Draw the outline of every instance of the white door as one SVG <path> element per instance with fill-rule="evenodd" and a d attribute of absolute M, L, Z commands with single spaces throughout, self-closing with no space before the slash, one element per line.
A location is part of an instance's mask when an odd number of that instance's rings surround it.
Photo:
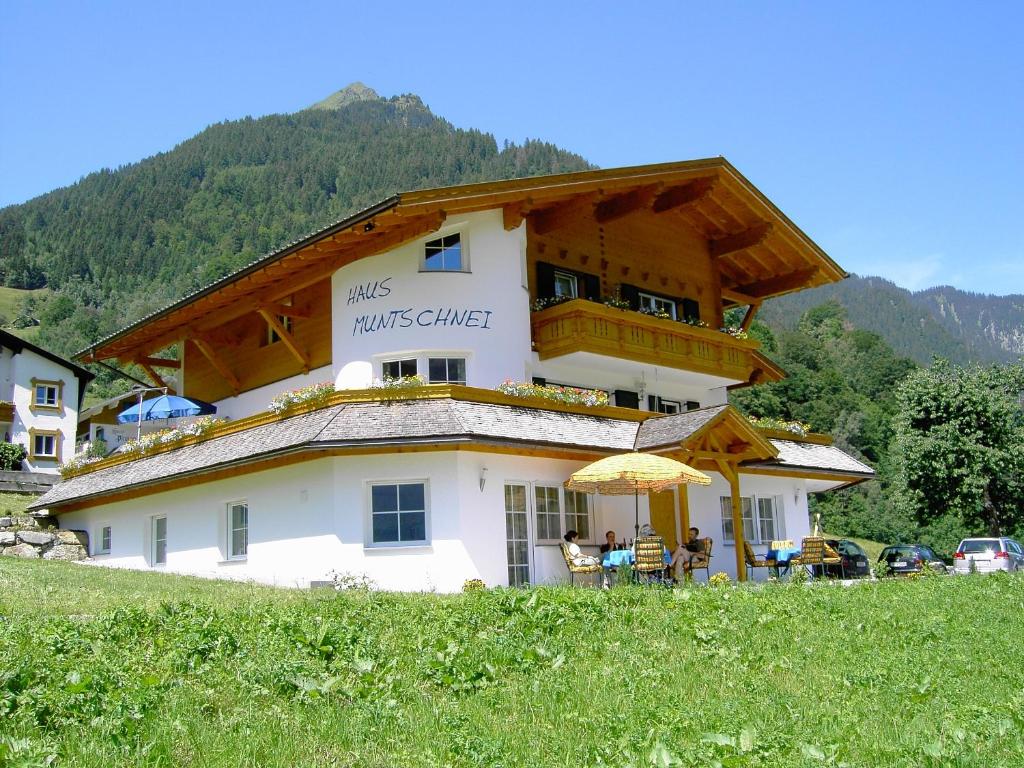
<path fill-rule="evenodd" d="M 529 532 L 529 522 L 530 516 L 528 503 L 529 495 L 528 485 L 524 483 L 506 483 L 505 488 L 505 513 L 507 548 L 508 582 L 509 586 L 524 586 L 531 582 Z"/>

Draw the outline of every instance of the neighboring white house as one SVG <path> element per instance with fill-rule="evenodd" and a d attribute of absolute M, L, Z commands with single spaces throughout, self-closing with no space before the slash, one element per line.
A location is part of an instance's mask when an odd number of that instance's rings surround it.
<path fill-rule="evenodd" d="M 0 330 L 0 426 L 4 441 L 23 445 L 28 450 L 24 468 L 33 472 L 56 473 L 61 461 L 73 455 L 79 411 L 87 383 L 94 377 L 89 371 L 13 334 Z"/>
<path fill-rule="evenodd" d="M 470 577 L 494 585 L 557 582 L 567 577 L 557 543 L 571 527 L 592 547 L 611 529 L 622 539 L 635 535 L 634 499 L 572 493 L 563 487 L 571 472 L 602 456 L 635 450 L 671 455 L 709 474 L 712 486 L 684 487 L 639 501 L 639 514 L 673 546 L 692 524 L 715 541 L 711 569 L 744 579 L 743 540 L 762 552 L 772 539 L 799 539 L 809 532 L 807 496 L 873 477 L 873 470 L 833 446 L 827 436 L 760 430 L 728 404 L 728 390 L 785 376 L 745 334 L 763 299 L 842 279 L 846 274 L 724 159 L 717 159 L 559 175 L 402 193 L 291 245 L 93 345 L 81 358 L 130 360 L 150 369 L 173 370 L 183 395 L 215 403 L 229 421 L 209 433 L 136 457 L 118 456 L 90 466 L 53 489 L 35 504 L 58 516 L 62 527 L 89 530 L 94 557 L 106 564 L 305 586 L 337 572 L 365 573 L 385 588 L 456 590 Z M 566 405 L 494 391 L 506 380 L 604 390 L 609 406 Z M 325 381 L 340 390 L 322 402 L 277 414 L 265 411 L 276 393 Z M 408 389 L 378 388 L 380 381 L 420 375 L 429 385 Z M 724 310 L 745 306 L 741 328 L 724 328 Z M 181 359 L 170 359 L 164 350 L 175 345 Z"/>

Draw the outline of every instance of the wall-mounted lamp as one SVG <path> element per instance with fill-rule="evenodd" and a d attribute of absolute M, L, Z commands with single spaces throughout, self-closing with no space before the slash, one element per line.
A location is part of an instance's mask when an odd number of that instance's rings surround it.
<path fill-rule="evenodd" d="M 485 487 L 488 468 L 485 466 L 481 467 L 479 475 L 479 488 L 482 493 Z"/>

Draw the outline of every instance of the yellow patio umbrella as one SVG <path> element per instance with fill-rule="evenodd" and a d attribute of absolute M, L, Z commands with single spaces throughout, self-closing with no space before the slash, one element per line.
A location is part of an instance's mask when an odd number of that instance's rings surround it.
<path fill-rule="evenodd" d="M 565 485 L 566 489 L 605 495 L 635 495 L 635 532 L 639 534 L 639 523 L 638 500 L 639 493 L 659 492 L 677 485 L 689 483 L 704 485 L 711 485 L 711 478 L 699 471 L 673 459 L 648 453 L 632 452 L 603 458 L 584 467 L 571 475 Z"/>

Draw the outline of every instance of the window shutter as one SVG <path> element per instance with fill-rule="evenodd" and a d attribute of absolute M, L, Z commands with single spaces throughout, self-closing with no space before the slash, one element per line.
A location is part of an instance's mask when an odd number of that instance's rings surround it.
<path fill-rule="evenodd" d="M 635 310 L 639 310 L 639 289 L 635 286 L 624 283 L 620 285 L 620 297 L 629 303 L 631 309 Z"/>
<path fill-rule="evenodd" d="M 682 305 L 682 317 L 688 321 L 698 321 L 701 319 L 700 314 L 700 306 L 698 301 L 690 298 L 684 298 L 681 303 Z"/>
<path fill-rule="evenodd" d="M 594 301 L 600 301 L 601 295 L 600 280 L 599 276 L 585 273 L 580 273 L 578 277 L 582 279 L 583 285 L 583 298 Z"/>
<path fill-rule="evenodd" d="M 615 390 L 615 402 L 616 406 L 635 409 L 639 409 L 639 397 L 637 393 L 625 390 Z"/>
<path fill-rule="evenodd" d="M 648 395 L 648 410 L 652 412 L 658 412 L 658 407 L 657 396 L 652 395 Z"/>
<path fill-rule="evenodd" d="M 533 377 L 531 382 L 535 385 L 540 386 L 546 386 L 546 379 L 541 377 Z"/>
<path fill-rule="evenodd" d="M 685 406 L 685 410 L 688 411 L 695 410 L 700 408 L 700 403 L 696 401 L 686 401 Z"/>
<path fill-rule="evenodd" d="M 551 298 L 555 297 L 554 280 L 554 266 L 548 263 L 539 261 L 536 265 L 536 277 L 537 283 L 536 287 L 538 299 Z"/>

